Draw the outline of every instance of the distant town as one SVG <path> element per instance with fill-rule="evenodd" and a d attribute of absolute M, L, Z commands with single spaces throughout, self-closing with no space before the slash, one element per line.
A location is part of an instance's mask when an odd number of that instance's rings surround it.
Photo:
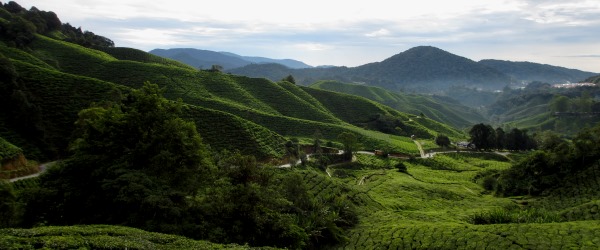
<path fill-rule="evenodd" d="M 551 86 L 554 88 L 571 88 L 587 86 L 595 86 L 597 85 L 593 83 L 589 83 L 585 82 L 583 83 L 573 83 L 555 84 Z"/>

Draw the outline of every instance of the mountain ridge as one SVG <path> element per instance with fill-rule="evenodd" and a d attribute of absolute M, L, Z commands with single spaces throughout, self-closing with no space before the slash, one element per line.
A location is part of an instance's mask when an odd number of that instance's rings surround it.
<path fill-rule="evenodd" d="M 557 83 L 578 82 L 597 74 L 592 72 L 588 72 L 580 70 L 546 64 L 537 63 L 525 61 L 513 61 L 490 59 L 479 60 L 479 63 L 494 68 L 499 71 L 510 76 L 514 80 L 525 83 L 536 81 L 551 83 Z"/>
<path fill-rule="evenodd" d="M 153 49 L 147 53 L 179 61 L 187 64 L 195 68 L 208 69 L 213 65 L 220 65 L 226 70 L 246 66 L 252 64 L 256 64 L 275 63 L 283 65 L 290 68 L 312 68 L 312 66 L 300 61 L 292 59 L 274 59 L 265 57 L 253 56 L 244 56 L 229 52 L 221 51 L 219 52 L 215 51 L 191 48 L 173 48 L 169 49 Z"/>
<path fill-rule="evenodd" d="M 248 65 L 228 70 L 230 73 L 255 77 L 265 77 L 272 80 L 277 80 L 292 74 L 299 84 L 308 85 L 321 80 L 333 80 L 350 83 L 357 83 L 380 87 L 393 91 L 400 91 L 404 90 L 429 93 L 442 90 L 452 86 L 465 86 L 491 90 L 499 90 L 508 85 L 522 83 L 518 79 L 547 82 L 552 81 L 580 81 L 596 73 L 537 63 L 504 61 L 508 66 L 504 67 L 499 66 L 488 59 L 477 62 L 432 46 L 417 46 L 394 55 L 382 61 L 369 63 L 354 67 L 337 66 L 337 67 L 298 69 L 283 68 L 272 64 Z M 515 77 L 513 71 L 505 70 L 509 65 L 511 69 L 519 66 L 524 63 L 530 68 L 522 75 Z M 546 76 L 550 73 L 551 77 Z"/>

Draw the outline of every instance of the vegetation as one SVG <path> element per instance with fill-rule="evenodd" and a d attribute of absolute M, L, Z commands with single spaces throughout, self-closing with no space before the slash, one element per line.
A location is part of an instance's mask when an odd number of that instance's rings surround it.
<path fill-rule="evenodd" d="M 514 89 L 506 88 L 497 98 L 497 100 L 486 108 L 488 115 L 493 123 L 500 125 L 506 130 L 516 127 L 527 130 L 531 132 L 541 132 L 545 130 L 551 130 L 572 137 L 579 131 L 584 128 L 592 126 L 600 121 L 600 116 L 593 114 L 600 106 L 592 97 L 600 93 L 600 89 L 596 87 L 560 88 L 552 88 L 550 84 L 535 82 L 529 84 L 525 89 Z"/>
<path fill-rule="evenodd" d="M 502 128 L 493 129 L 490 125 L 486 125 L 481 123 L 473 126 L 469 132 L 471 143 L 475 144 L 476 148 L 481 150 L 500 149 L 500 150 L 505 149 L 517 151 L 524 150 L 529 150 L 537 148 L 535 140 L 527 134 L 526 130 L 524 131 L 514 128 L 506 134 Z"/>
<path fill-rule="evenodd" d="M 451 143 L 449 138 L 446 136 L 442 134 L 439 134 L 435 139 L 436 146 L 437 145 L 441 147 L 446 147 L 450 146 Z"/>
<path fill-rule="evenodd" d="M 484 149 L 510 149 L 502 152 L 451 150 L 420 159 L 416 142 L 407 136 L 414 135 L 428 152 L 450 140 L 465 138 L 464 133 L 433 119 L 437 113 L 419 109 L 409 114 L 363 97 L 296 85 L 286 81 L 277 82 L 198 69 L 131 49 L 111 47 L 110 41 L 68 28 L 41 31 L 36 15 L 49 22 L 44 13 L 34 9 L 27 11 L 12 3 L 0 7 L 0 23 L 11 26 L 13 36 L 1 36 L 0 49 L 0 143 L 2 158 L 18 151 L 37 160 L 61 159 L 39 177 L 0 184 L 0 226 L 10 228 L 0 230 L 0 248 L 245 248 L 263 246 L 297 249 L 347 248 L 352 249 L 429 248 L 445 249 L 468 248 L 598 248 L 600 180 L 598 125 L 569 138 L 557 133 L 539 131 L 530 137 L 526 129 L 476 124 L 472 134 Z M 588 102 L 595 92 L 559 92 L 546 95 L 544 84 L 535 84 L 527 89 L 493 94 L 502 102 L 532 94 L 521 103 L 539 103 L 536 113 L 549 112 L 549 101 L 559 95 L 570 99 L 566 108 L 595 107 Z M 421 62 L 448 55 L 426 46 L 380 64 L 397 66 L 403 59 L 426 53 Z M 399 98 L 404 97 L 372 89 L 371 97 Z M 289 168 L 279 163 L 300 158 L 302 163 Z M 518 112 L 515 104 L 504 111 Z M 459 62 L 471 63 L 455 57 L 449 61 Z M 343 148 L 345 154 L 338 154 L 334 147 Z M 534 141 L 540 150 L 530 151 Z M 358 150 L 376 151 L 376 156 Z M 528 121 L 545 118 L 535 115 Z M 565 108 L 557 100 L 556 109 Z M 337 73 L 351 69 L 336 68 Z M 139 230 L 174 234 L 167 235 Z M 301 75 L 293 78 L 300 83 Z"/>
<path fill-rule="evenodd" d="M 500 173 L 496 178 L 497 183 L 493 191 L 500 195 L 510 196 L 519 195 L 538 195 L 557 186 L 565 177 L 571 176 L 590 168 L 596 167 L 600 158 L 600 150 L 598 146 L 599 141 L 598 134 L 600 131 L 600 125 L 593 128 L 585 130 L 579 134 L 570 142 L 558 138 L 548 139 L 552 136 L 546 136 L 547 140 L 545 140 L 541 150 L 536 151 L 520 161 L 511 168 Z"/>
<path fill-rule="evenodd" d="M 0 162 L 3 162 L 3 160 L 12 158 L 18 156 L 22 151 L 21 149 L 12 144 L 0 137 Z"/>
<path fill-rule="evenodd" d="M 394 92 L 378 87 L 361 84 L 348 84 L 337 81 L 325 80 L 313 83 L 309 87 L 315 88 L 360 96 L 393 108 L 399 111 L 415 115 L 422 113 L 426 116 L 438 122 L 456 127 L 461 128 L 486 120 L 478 111 L 462 105 L 453 99 L 438 95 L 429 96 L 425 95 L 409 94 L 401 92 Z"/>
<path fill-rule="evenodd" d="M 83 225 L 79 226 L 52 226 L 40 227 L 29 229 L 0 229 L 0 248 L 5 249 L 32 249 L 36 248 L 59 249 L 77 249 L 81 248 L 88 249 L 254 249 L 246 245 L 242 245 L 230 244 L 224 245 L 212 243 L 206 241 L 192 240 L 184 237 L 145 231 L 138 229 L 120 226 L 102 225 Z"/>

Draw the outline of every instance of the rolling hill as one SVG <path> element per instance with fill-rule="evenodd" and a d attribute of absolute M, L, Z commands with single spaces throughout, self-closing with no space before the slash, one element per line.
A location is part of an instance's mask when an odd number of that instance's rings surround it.
<path fill-rule="evenodd" d="M 489 60 L 480 60 L 479 63 L 495 69 L 511 77 L 514 81 L 526 83 L 535 81 L 551 83 L 550 84 L 572 82 L 579 82 L 598 73 L 587 72 L 579 70 L 543 64 L 528 62 L 517 62 L 487 59 Z"/>
<path fill-rule="evenodd" d="M 544 175 L 540 182 L 558 183 L 545 191 L 542 197 L 500 197 L 489 193 L 499 191 L 494 175 L 513 168 L 513 159 L 527 159 L 529 152 L 509 152 L 508 156 L 491 152 L 444 152 L 429 158 L 417 158 L 417 145 L 405 135 L 416 135 L 423 143 L 440 133 L 456 138 L 465 138 L 460 131 L 422 115 L 402 112 L 382 103 L 417 105 L 420 111 L 426 107 L 435 118 L 451 120 L 451 111 L 439 107 L 453 102 L 442 98 L 396 94 L 374 87 L 323 82 L 311 87 L 199 69 L 134 49 L 112 47 L 110 40 L 87 33 L 87 37 L 78 37 L 58 27 L 37 34 L 31 21 L 17 37 L 0 36 L 0 157 L 13 157 L 22 153 L 34 155 L 38 160 L 67 159 L 51 166 L 42 176 L 9 183 L 0 179 L 0 227 L 24 226 L 29 229 L 0 228 L 0 249 L 58 248 L 63 249 L 247 249 L 253 246 L 330 249 L 447 249 L 598 248 L 600 241 L 598 204 L 600 176 L 596 129 L 567 151 L 581 151 L 584 161 L 569 157 L 565 161 L 580 169 L 579 162 L 589 162 L 588 168 L 573 172 L 563 168 L 550 170 L 564 172 L 560 177 Z M 154 154 L 134 159 L 135 168 L 123 168 L 131 158 L 112 160 L 128 153 L 125 147 L 115 151 L 113 141 L 100 145 L 114 151 L 110 156 L 81 153 L 73 158 L 68 150 L 79 111 L 92 106 L 111 106 L 111 102 L 127 102 L 123 96 L 149 82 L 159 85 L 168 101 L 160 98 L 163 103 L 177 102 L 181 107 L 183 119 L 194 122 L 204 144 L 210 145 L 212 156 L 189 153 L 208 163 L 174 161 L 160 144 Z M 340 142 L 339 135 L 356 134 L 360 149 L 381 149 L 402 154 L 407 158 L 387 157 L 357 153 L 349 161 L 332 165 L 333 154 L 300 166 L 285 168 L 267 160 L 284 158 L 288 142 L 297 139 L 310 142 L 318 132 L 324 142 Z M 550 96 L 517 92 L 513 95 L 503 92 L 498 107 L 500 113 L 521 113 L 519 106 L 546 108 Z M 33 8 L 30 13 L 11 4 L 14 16 L 0 7 L 0 33 L 24 20 L 21 16 L 49 16 Z M 562 150 L 533 166 L 531 177 L 547 171 L 546 161 L 562 158 Z M 186 183 L 187 174 L 207 173 L 189 180 L 189 191 L 171 189 L 173 184 Z M 109 122 L 90 124 L 90 133 L 111 131 Z M 137 121 L 136 133 L 152 136 L 153 131 Z M 148 170 L 148 158 L 156 157 L 156 174 Z M 180 235 L 219 242 L 225 245 L 186 238 Z M 91 214 L 86 207 L 102 211 L 103 215 Z M 130 112 L 143 113 L 146 105 L 142 105 Z M 536 179 L 523 187 L 540 186 Z M 422 48 L 423 52 L 440 53 L 436 49 Z M 122 215 L 139 222 L 120 221 Z M 66 218 L 73 212 L 85 218 Z M 589 100 L 592 93 L 575 97 Z M 229 156 L 221 150 L 240 151 Z M 147 228 L 150 232 L 119 225 Z M 191 171 L 182 171 L 180 165 L 188 165 Z M 167 180 L 174 171 L 179 178 Z M 467 117 L 465 113 L 457 113 L 457 117 Z M 170 130 L 162 135 L 170 138 Z M 499 219 L 481 223 L 485 219 Z"/>
<path fill-rule="evenodd" d="M 111 48 L 93 49 L 38 34 L 26 52 L 0 43 L 0 52 L 9 59 L 18 76 L 17 81 L 23 83 L 22 90 L 32 97 L 28 102 L 40 110 L 40 121 L 36 124 L 43 132 L 44 141 L 27 143 L 20 145 L 26 153 L 40 151 L 44 153 L 35 157 L 41 159 L 54 158 L 65 154 L 77 112 L 95 102 L 118 100 L 119 96 L 133 88 L 139 88 L 146 80 L 165 88 L 165 96 L 170 99 L 181 99 L 188 107 L 189 118 L 195 121 L 204 141 L 216 150 L 224 149 L 237 150 L 264 159 L 282 156 L 284 137 L 310 138 L 318 129 L 323 135 L 323 139 L 335 141 L 340 133 L 347 131 L 357 134 L 365 149 L 391 148 L 404 153 L 417 153 L 416 147 L 406 147 L 407 138 L 398 136 L 418 135 L 424 138 L 433 138 L 439 131 L 460 138 L 461 133 L 440 123 L 427 119 L 413 119 L 417 115 L 408 115 L 358 96 L 351 96 L 305 88 L 285 82 L 276 83 L 269 80 L 198 70 L 169 59 L 160 58 L 138 50 L 123 48 Z M 26 133 L 19 131 L 10 123 L 0 134 L 15 143 L 26 141 Z M 401 122 L 403 131 L 390 130 L 384 126 L 375 125 L 378 115 L 384 115 L 386 119 Z M 365 112 L 348 114 L 348 110 L 365 110 Z M 0 120 L 10 120 L 5 115 Z M 331 99 L 337 102 L 327 104 Z M 394 136 L 382 132 L 391 132 Z"/>
<path fill-rule="evenodd" d="M 427 117 L 445 124 L 451 125 L 457 128 L 464 128 L 487 120 L 477 110 L 467 107 L 448 97 L 437 95 L 427 95 L 407 94 L 399 92 L 392 92 L 379 87 L 374 87 L 366 85 L 348 84 L 336 81 L 318 81 L 309 87 L 361 96 L 393 108 L 402 112 L 418 115 L 423 114 Z"/>

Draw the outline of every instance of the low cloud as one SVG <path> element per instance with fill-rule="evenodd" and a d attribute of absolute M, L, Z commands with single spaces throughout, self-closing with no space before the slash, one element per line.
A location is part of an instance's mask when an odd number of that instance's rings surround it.
<path fill-rule="evenodd" d="M 365 34 L 365 36 L 370 37 L 377 37 L 386 36 L 390 35 L 390 31 L 386 29 L 382 28 L 376 31 Z"/>

